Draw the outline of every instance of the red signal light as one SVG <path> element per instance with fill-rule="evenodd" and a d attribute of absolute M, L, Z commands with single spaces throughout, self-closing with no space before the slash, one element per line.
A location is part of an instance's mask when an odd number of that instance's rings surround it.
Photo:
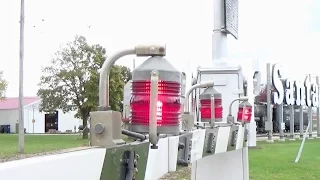
<path fill-rule="evenodd" d="M 210 122 L 212 117 L 211 103 L 211 99 L 200 99 L 200 105 L 201 121 L 206 122 Z M 222 121 L 223 113 L 222 99 L 216 99 L 218 98 L 214 99 L 214 117 L 216 122 L 218 122 Z"/>
<path fill-rule="evenodd" d="M 200 95 L 200 113 L 201 121 L 204 122 L 210 122 L 212 117 L 211 114 L 212 111 L 211 106 L 212 97 L 213 95 L 214 103 L 214 110 L 215 116 L 214 114 L 215 122 L 220 122 L 222 121 L 223 113 L 222 98 L 222 94 L 217 90 L 213 87 L 208 87 L 210 88 L 205 89 L 203 93 L 201 94 Z"/>
<path fill-rule="evenodd" d="M 158 133 L 170 133 L 171 131 L 175 134 L 176 130 L 171 130 L 179 128 L 179 124 L 181 113 L 181 105 L 180 98 L 181 84 L 177 82 L 161 81 L 161 79 L 158 83 L 158 90 L 157 113 L 157 119 Z M 148 126 L 149 128 L 150 94 L 150 86 L 151 84 L 149 80 L 145 81 L 139 80 L 141 81 L 132 81 L 132 88 L 131 109 L 131 124 L 135 132 L 147 133 L 149 131 Z"/>
<path fill-rule="evenodd" d="M 239 122 L 250 123 L 252 114 L 252 105 L 247 101 L 242 102 L 239 106 L 239 108 L 237 116 L 237 121 Z"/>

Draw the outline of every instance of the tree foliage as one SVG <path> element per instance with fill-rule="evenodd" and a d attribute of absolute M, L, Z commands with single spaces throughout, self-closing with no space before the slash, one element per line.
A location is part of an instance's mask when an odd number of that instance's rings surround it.
<path fill-rule="evenodd" d="M 265 85 L 261 90 L 259 94 L 259 96 L 258 94 L 255 98 L 255 103 L 267 103 L 267 86 Z M 273 85 L 271 84 L 270 94 L 272 95 L 273 92 L 275 92 L 275 89 Z"/>
<path fill-rule="evenodd" d="M 132 79 L 132 74 L 130 68 L 126 67 L 127 66 L 121 66 L 121 70 L 124 83 L 126 83 L 130 80 Z"/>
<path fill-rule="evenodd" d="M 266 87 L 263 87 L 259 94 L 255 97 L 255 102 L 258 103 L 266 103 L 267 101 L 267 92 Z"/>
<path fill-rule="evenodd" d="M 7 89 L 8 83 L 3 77 L 3 73 L 4 72 L 0 71 L 0 99 L 1 99 L 5 98 L 5 94 Z"/>
<path fill-rule="evenodd" d="M 106 59 L 106 51 L 100 44 L 93 45 L 89 45 L 84 36 L 76 36 L 72 42 L 68 42 L 65 47 L 61 48 L 55 55 L 50 64 L 50 65 L 42 69 L 43 74 L 40 79 L 38 94 L 38 96 L 42 98 L 42 102 L 40 106 L 40 111 L 49 112 L 53 112 L 60 108 L 65 113 L 72 111 L 77 111 L 75 117 L 83 120 L 83 126 L 87 126 L 87 121 L 90 115 L 90 111 L 96 110 L 98 105 L 98 100 L 99 70 Z M 122 98 L 124 82 L 125 77 L 123 75 L 122 66 L 114 65 L 111 70 L 110 75 L 110 105 L 113 110 L 120 110 L 119 102 L 121 102 Z M 88 132 L 84 130 L 83 138 L 88 138 Z"/>

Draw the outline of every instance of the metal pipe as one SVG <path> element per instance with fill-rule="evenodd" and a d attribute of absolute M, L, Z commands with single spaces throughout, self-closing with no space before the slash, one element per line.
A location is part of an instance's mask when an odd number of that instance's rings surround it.
<path fill-rule="evenodd" d="M 309 130 L 309 139 L 312 139 L 313 137 L 313 121 L 312 123 L 313 119 L 313 111 L 312 107 L 308 107 L 308 117 L 310 125 Z"/>
<path fill-rule="evenodd" d="M 185 99 L 184 108 L 184 112 L 189 112 L 189 97 L 193 90 L 197 88 L 200 88 L 213 87 L 214 83 L 213 81 L 208 81 L 204 82 L 197 84 L 194 85 L 187 91 Z"/>
<path fill-rule="evenodd" d="M 134 151 L 130 151 L 129 154 L 129 160 L 127 165 L 127 169 L 126 180 L 131 180 L 135 178 L 133 178 L 134 176 L 134 167 L 135 169 L 134 165 L 134 161 L 135 157 L 134 159 L 135 154 Z"/>
<path fill-rule="evenodd" d="M 313 110 L 312 106 L 310 106 L 308 107 L 308 111 L 309 117 L 308 115 L 310 123 L 309 132 L 309 139 L 312 139 L 313 137 Z M 311 74 L 309 74 L 308 76 L 309 78 L 309 82 L 311 86 Z"/>
<path fill-rule="evenodd" d="M 294 121 L 295 123 L 294 116 L 295 112 L 294 109 L 294 105 L 291 105 L 289 106 L 290 110 L 290 139 L 294 139 Z"/>
<path fill-rule="evenodd" d="M 123 50 L 117 52 L 111 56 L 108 57 L 103 64 L 102 68 L 101 68 L 99 84 L 99 110 L 105 110 L 109 108 L 109 76 L 112 66 L 117 60 L 124 56 L 129 55 L 135 54 L 135 48 L 132 48 Z"/>
<path fill-rule="evenodd" d="M 146 56 L 144 57 L 151 56 L 165 56 L 166 54 L 166 50 L 165 46 L 153 45 L 149 45 L 145 46 L 137 46 L 133 48 L 126 49 L 119 51 L 106 59 L 101 69 L 99 83 L 99 105 L 98 110 L 102 111 L 107 110 L 109 110 L 110 106 L 109 101 L 109 76 L 111 69 L 112 65 L 119 59 L 124 56 L 128 55 L 132 55 L 134 54 L 138 56 Z"/>
<path fill-rule="evenodd" d="M 232 106 L 234 102 L 239 101 L 248 101 L 249 98 L 247 97 L 239 97 L 241 98 L 237 98 L 232 101 L 229 106 L 229 114 L 227 115 L 232 116 Z"/>
<path fill-rule="evenodd" d="M 192 91 L 191 96 L 191 106 L 192 110 L 191 108 L 190 113 L 193 113 L 195 109 L 193 109 L 193 106 L 195 102 L 194 96 L 195 98 L 195 93 L 196 92 Z M 191 81 L 191 86 L 195 85 L 197 82 L 197 80 L 193 77 L 193 73 L 192 75 L 192 79 L 191 77 L 192 83 Z M 187 98 L 186 96 L 185 98 Z"/>
<path fill-rule="evenodd" d="M 300 146 L 298 153 L 295 160 L 295 163 L 299 162 L 303 149 L 304 145 L 308 132 L 308 131 L 310 127 L 310 122 L 309 122 L 305 133 L 304 134 L 303 139 Z"/>
<path fill-rule="evenodd" d="M 205 127 L 195 124 L 194 126 L 201 129 L 205 129 Z"/>
<path fill-rule="evenodd" d="M 149 123 L 149 140 L 152 145 L 152 148 L 156 148 L 156 145 L 158 141 L 157 134 L 157 114 L 158 92 L 158 88 L 159 74 L 157 70 L 153 70 L 151 73 L 150 98 L 150 104 Z"/>
<path fill-rule="evenodd" d="M 279 135 L 281 140 L 284 140 L 284 131 L 282 127 L 283 121 L 283 103 L 278 106 L 279 121 L 279 129 L 278 127 L 279 131 Z"/>
<path fill-rule="evenodd" d="M 213 128 L 215 123 L 215 101 L 214 103 L 215 99 L 213 93 L 211 96 L 211 119 L 210 124 L 211 128 Z"/>
<path fill-rule="evenodd" d="M 272 116 L 271 112 L 272 114 L 271 107 L 272 109 L 271 102 L 271 64 L 269 63 L 267 63 L 267 85 L 266 89 L 267 93 L 267 120 L 270 125 L 271 123 L 271 129 L 268 133 L 268 141 L 271 141 L 273 137 L 272 130 L 273 132 L 272 120 Z"/>
<path fill-rule="evenodd" d="M 127 136 L 142 140 L 142 141 L 147 139 L 147 136 L 139 133 L 134 132 L 124 129 L 122 129 L 122 134 L 123 134 Z"/>
<path fill-rule="evenodd" d="M 300 124 L 299 122 L 300 130 L 300 138 L 303 138 L 304 130 L 304 115 L 302 103 L 300 107 L 299 106 L 300 110 L 299 114 L 299 118 L 300 122 L 299 120 Z"/>

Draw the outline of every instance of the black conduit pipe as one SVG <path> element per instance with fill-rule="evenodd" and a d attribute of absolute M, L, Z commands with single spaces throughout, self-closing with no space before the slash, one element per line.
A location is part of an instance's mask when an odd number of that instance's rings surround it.
<path fill-rule="evenodd" d="M 124 129 L 122 129 L 122 134 L 127 135 L 127 136 L 142 140 L 142 141 L 147 139 L 147 136 L 144 135 L 139 133 L 134 132 Z"/>

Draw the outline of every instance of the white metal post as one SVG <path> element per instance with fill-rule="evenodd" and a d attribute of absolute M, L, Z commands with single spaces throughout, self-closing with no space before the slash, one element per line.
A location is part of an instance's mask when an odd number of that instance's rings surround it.
<path fill-rule="evenodd" d="M 302 139 L 303 138 L 304 130 L 304 116 L 303 105 L 301 105 L 300 108 L 299 116 L 300 124 L 300 138 Z"/>
<path fill-rule="evenodd" d="M 309 139 L 313 139 L 313 121 L 312 123 L 313 119 L 313 111 L 312 107 L 308 107 L 308 118 L 310 126 L 309 129 Z"/>
<path fill-rule="evenodd" d="M 282 124 L 283 126 L 283 103 L 278 106 L 278 110 L 279 116 L 278 115 L 279 119 L 279 129 L 278 127 L 279 131 L 279 137 L 280 141 L 284 141 L 285 140 L 284 137 L 284 130 Z"/>
<path fill-rule="evenodd" d="M 295 140 L 294 137 L 294 120 L 295 122 L 294 117 L 294 113 L 295 113 L 294 109 L 294 105 L 290 105 L 289 107 L 290 109 L 290 136 L 289 140 Z"/>
<path fill-rule="evenodd" d="M 269 62 L 267 65 L 267 85 L 266 89 L 267 93 L 267 121 L 271 127 L 270 128 L 269 132 L 268 133 L 268 142 L 273 142 L 273 131 L 272 133 L 273 129 L 272 118 L 272 114 L 271 107 L 272 109 L 271 100 L 271 92 L 270 94 L 271 90 L 271 65 Z"/>
<path fill-rule="evenodd" d="M 35 105 L 32 106 L 33 110 L 33 116 L 32 121 L 33 131 L 33 135 L 34 133 L 34 125 L 35 121 L 34 116 Z"/>
<path fill-rule="evenodd" d="M 308 116 L 310 125 L 309 130 L 309 139 L 313 139 L 313 110 L 312 106 L 309 106 L 308 109 Z M 307 75 L 309 76 L 309 81 L 311 84 L 311 74 Z"/>
<path fill-rule="evenodd" d="M 23 107 L 23 70 L 24 52 L 24 0 L 21 0 L 21 4 L 20 21 L 20 45 L 19 72 L 19 152 L 22 153 L 24 152 L 24 126 Z"/>

